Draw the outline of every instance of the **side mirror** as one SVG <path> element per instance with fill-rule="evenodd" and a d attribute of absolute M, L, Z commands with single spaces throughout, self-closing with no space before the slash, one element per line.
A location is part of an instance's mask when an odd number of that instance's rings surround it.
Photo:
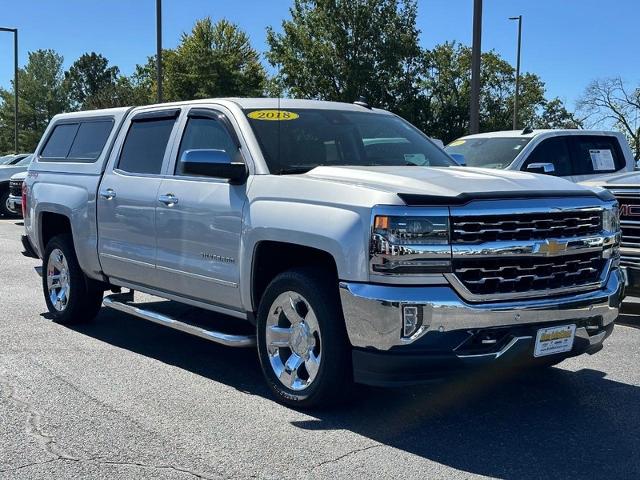
<path fill-rule="evenodd" d="M 180 160 L 183 174 L 188 175 L 196 175 L 214 177 L 227 179 L 232 183 L 241 183 L 247 178 L 247 170 L 246 165 L 242 162 L 234 162 L 229 154 L 225 150 L 209 149 L 185 150 Z"/>
<path fill-rule="evenodd" d="M 551 163 L 532 163 L 527 166 L 526 170 L 531 173 L 549 174 L 552 175 L 555 173 L 555 166 Z"/>
<path fill-rule="evenodd" d="M 449 154 L 458 165 L 462 166 L 466 166 L 466 162 L 465 158 L 463 154 L 455 153 L 451 153 Z"/>

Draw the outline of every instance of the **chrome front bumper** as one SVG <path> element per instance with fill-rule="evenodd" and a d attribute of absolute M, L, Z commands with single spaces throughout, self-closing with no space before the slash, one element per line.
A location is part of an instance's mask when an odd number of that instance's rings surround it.
<path fill-rule="evenodd" d="M 447 285 L 429 286 L 399 286 L 340 282 L 340 293 L 348 337 L 353 347 L 374 349 L 384 351 L 418 343 L 426 334 L 513 326 L 513 327 L 597 318 L 601 327 L 607 327 L 618 317 L 619 309 L 624 293 L 624 278 L 620 268 L 611 271 L 604 288 L 594 291 L 550 298 L 475 304 L 464 302 L 453 288 Z M 402 338 L 402 309 L 403 305 L 417 305 L 422 311 L 422 327 L 410 338 Z"/>

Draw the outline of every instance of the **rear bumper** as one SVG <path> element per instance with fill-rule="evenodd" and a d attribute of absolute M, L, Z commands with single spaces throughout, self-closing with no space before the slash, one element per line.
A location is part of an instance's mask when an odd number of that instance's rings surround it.
<path fill-rule="evenodd" d="M 340 293 L 348 336 L 353 347 L 354 376 L 357 382 L 380 385 L 418 383 L 469 367 L 531 359 L 537 329 L 553 325 L 576 324 L 576 337 L 572 351 L 559 355 L 567 357 L 597 351 L 612 329 L 624 294 L 624 277 L 620 269 L 613 269 L 603 289 L 585 293 L 542 299 L 472 304 L 463 301 L 452 288 L 446 285 L 428 286 L 389 286 L 340 282 Z M 418 306 L 422 323 L 418 330 L 408 338 L 403 338 L 403 306 Z M 487 335 L 492 343 L 483 344 L 482 340 Z"/>

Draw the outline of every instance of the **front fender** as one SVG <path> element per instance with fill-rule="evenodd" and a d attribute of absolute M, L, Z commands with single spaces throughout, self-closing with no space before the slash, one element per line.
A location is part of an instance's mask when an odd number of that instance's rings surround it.
<path fill-rule="evenodd" d="M 261 200 L 248 205 L 243 216 L 243 232 L 241 245 L 240 260 L 241 296 L 244 305 L 251 305 L 251 284 L 253 259 L 257 244 L 263 241 L 275 241 L 310 247 L 330 253 L 335 262 L 339 279 L 354 281 L 367 281 L 367 241 L 369 233 L 369 223 L 368 210 L 360 212 L 356 209 L 352 210 L 332 205 L 322 205 L 273 200 Z"/>

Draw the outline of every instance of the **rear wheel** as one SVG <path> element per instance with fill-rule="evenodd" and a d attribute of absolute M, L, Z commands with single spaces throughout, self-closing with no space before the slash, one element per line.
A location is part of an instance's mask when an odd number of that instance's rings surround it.
<path fill-rule="evenodd" d="M 75 324 L 91 321 L 97 314 L 101 306 L 103 291 L 99 283 L 86 277 L 80 267 L 76 255 L 71 236 L 66 234 L 53 237 L 47 245 L 43 259 L 43 291 L 48 309 L 56 322 L 63 324 Z"/>
<path fill-rule="evenodd" d="M 350 350 L 345 331 L 343 317 L 339 306 L 336 281 L 326 274 L 300 269 L 282 273 L 275 278 L 267 288 L 260 304 L 257 323 L 258 351 L 263 372 L 271 389 L 280 401 L 289 405 L 303 407 L 326 406 L 348 400 L 352 384 L 352 371 Z"/>

